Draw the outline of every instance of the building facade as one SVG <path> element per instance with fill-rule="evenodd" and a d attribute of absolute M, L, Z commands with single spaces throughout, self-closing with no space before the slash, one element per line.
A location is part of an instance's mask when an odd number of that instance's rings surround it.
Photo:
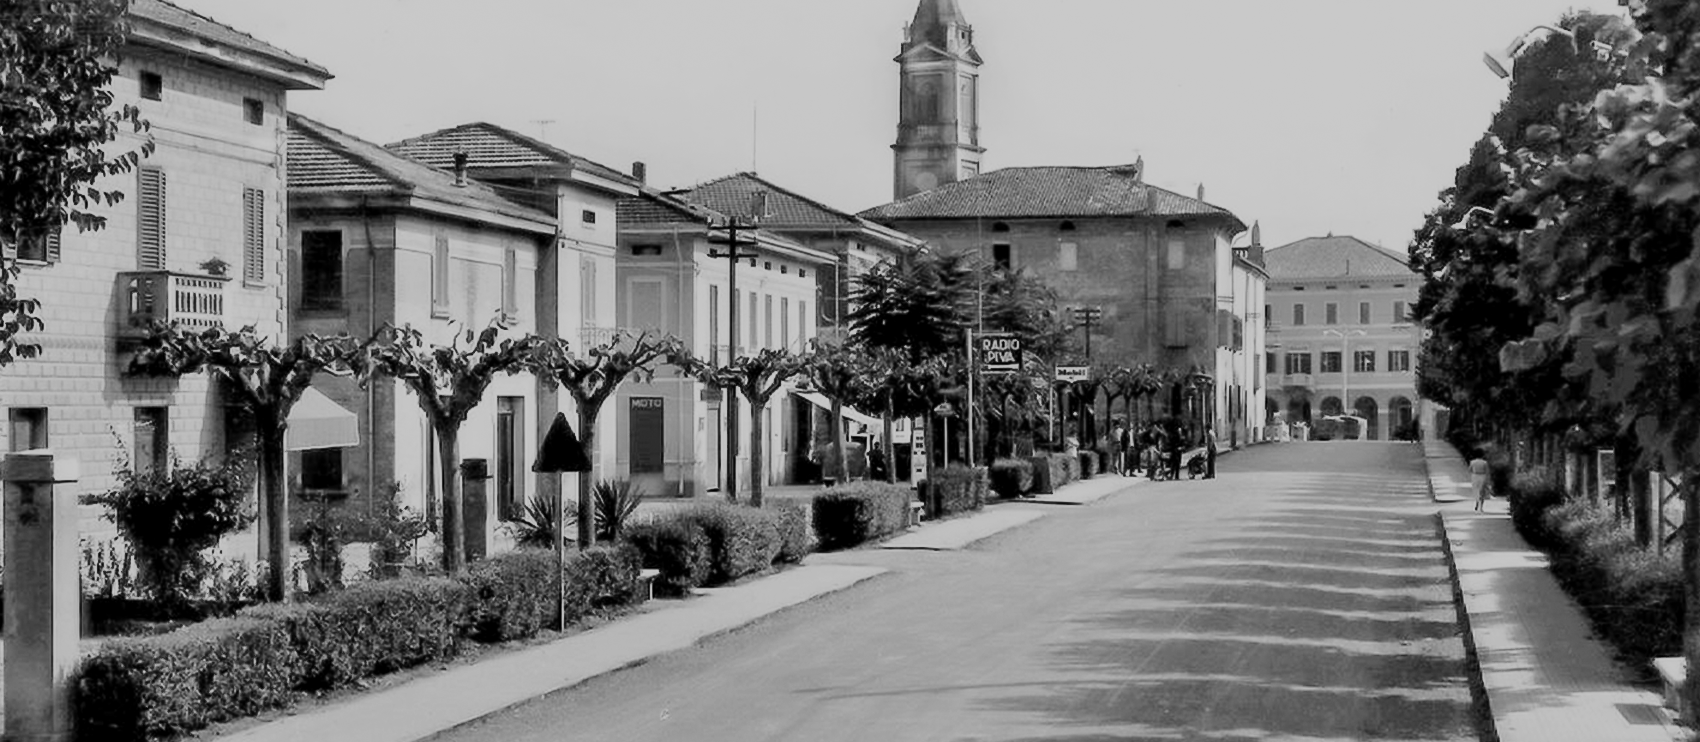
<path fill-rule="evenodd" d="M 1351 236 L 1329 236 L 1308 238 L 1266 251 L 1270 281 L 1264 314 L 1269 344 L 1265 373 L 1269 394 L 1265 409 L 1270 421 L 1315 423 L 1318 419 L 1343 413 L 1365 418 L 1368 439 L 1404 438 L 1416 417 L 1415 364 L 1421 330 L 1408 316 L 1417 296 L 1420 277 L 1409 268 L 1406 257 Z"/>
<path fill-rule="evenodd" d="M 207 18 L 159 0 L 135 0 L 130 9 L 132 28 L 110 87 L 114 106 L 137 105 L 157 148 L 133 172 L 100 178 L 94 187 L 121 191 L 126 197 L 116 205 L 90 207 L 107 220 L 104 230 L 82 233 L 69 226 L 19 251 L 19 296 L 40 298 L 44 329 L 21 338 L 42 345 L 39 358 L 18 361 L 0 372 L 0 393 L 8 402 L 7 450 L 47 448 L 80 462 L 79 492 L 95 495 L 116 485 L 115 468 L 168 466 L 173 454 L 186 462 L 219 455 L 243 444 L 241 415 L 206 374 L 174 379 L 128 378 L 123 372 L 150 318 L 190 326 L 255 326 L 264 336 L 282 337 L 287 270 L 284 260 L 284 124 L 289 92 L 322 89 L 331 75 L 323 67 Z M 112 146 L 114 152 L 133 151 L 143 140 L 125 131 Z M 111 530 L 91 507 L 84 514 L 85 531 Z"/>
<path fill-rule="evenodd" d="M 559 311 L 543 273 L 555 268 L 555 216 L 505 199 L 495 189 L 459 173 L 432 168 L 309 118 L 289 117 L 289 310 L 292 335 L 348 333 L 364 339 L 386 325 L 418 328 L 428 342 L 449 345 L 458 335 L 497 324 L 509 338 L 561 323 L 558 316 L 543 317 L 543 308 Z M 361 389 L 352 380 L 324 377 L 314 386 L 357 417 L 362 445 L 356 449 L 328 448 L 292 453 L 290 485 L 294 494 L 365 509 L 374 496 L 389 497 L 389 484 L 400 485 L 396 499 L 437 523 L 441 512 L 439 454 L 431 426 L 413 393 L 394 379 L 376 378 Z M 460 427 L 460 458 L 485 460 L 489 476 L 485 499 L 467 498 L 468 555 L 488 553 L 504 535 L 498 525 L 516 514 L 549 476 L 533 474 L 529 467 L 542 433 L 558 408 L 545 405 L 545 386 L 529 374 L 496 377 L 482 402 Z"/>

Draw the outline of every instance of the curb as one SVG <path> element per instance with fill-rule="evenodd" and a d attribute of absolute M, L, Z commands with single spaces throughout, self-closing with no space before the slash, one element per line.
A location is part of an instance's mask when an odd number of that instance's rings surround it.
<path fill-rule="evenodd" d="M 1481 742 L 1500 742 L 1491 703 L 1481 668 L 1473 629 L 1464 595 L 1444 514 L 1438 510 L 1433 516 L 1437 534 L 1441 543 L 1453 597 L 1455 611 L 1465 650 L 1465 659 L 1473 708 L 1478 735 Z M 1425 457 L 1425 471 L 1428 462 Z"/>

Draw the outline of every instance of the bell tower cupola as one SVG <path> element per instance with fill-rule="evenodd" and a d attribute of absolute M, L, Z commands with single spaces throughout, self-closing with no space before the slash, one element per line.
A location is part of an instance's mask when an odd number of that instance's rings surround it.
<path fill-rule="evenodd" d="M 894 198 L 898 199 L 979 174 L 983 148 L 979 146 L 979 66 L 983 63 L 974 45 L 973 30 L 966 21 L 956 0 L 920 0 L 915 16 L 905 30 L 905 37 L 896 61 L 900 66 L 900 117 L 894 152 Z"/>

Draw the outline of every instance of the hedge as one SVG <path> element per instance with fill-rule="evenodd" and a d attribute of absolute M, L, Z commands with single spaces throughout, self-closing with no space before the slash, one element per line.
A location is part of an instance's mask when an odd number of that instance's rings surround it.
<path fill-rule="evenodd" d="M 810 509 L 806 503 L 793 500 L 769 500 L 763 506 L 775 514 L 780 540 L 780 547 L 774 561 L 780 563 L 799 563 L 812 549 L 811 529 L 809 522 Z"/>
<path fill-rule="evenodd" d="M 168 634 L 109 640 L 97 653 L 82 660 L 75 689 L 78 739 L 142 740 L 177 735 L 205 727 L 212 723 L 288 704 L 298 677 L 299 657 L 282 624 L 247 617 L 209 620 Z"/>
<path fill-rule="evenodd" d="M 1078 450 L 1077 454 L 1079 461 L 1078 465 L 1079 479 L 1090 479 L 1099 471 L 1098 466 L 1099 458 L 1096 452 L 1088 450 Z"/>
<path fill-rule="evenodd" d="M 1080 479 L 1080 460 L 1078 456 L 1062 453 L 1051 453 L 1048 457 L 1048 464 L 1050 471 L 1050 479 L 1053 489 L 1069 484 Z"/>
<path fill-rule="evenodd" d="M 636 596 L 642 564 L 642 554 L 634 545 L 622 542 L 594 546 L 570 556 L 566 564 L 566 604 L 568 621 L 579 620 L 596 609 L 629 603 Z"/>
<path fill-rule="evenodd" d="M 993 462 L 989 470 L 989 485 L 998 496 L 1006 498 L 1015 498 L 1027 493 L 1034 485 L 1034 467 L 1029 460 L 1014 458 L 1000 458 Z"/>
<path fill-rule="evenodd" d="M 700 525 L 692 521 L 674 517 L 665 517 L 650 523 L 629 525 L 622 536 L 640 552 L 642 565 L 660 571 L 653 585 L 661 595 L 683 595 L 708 580 L 711 568 L 710 544 L 707 536 Z"/>
<path fill-rule="evenodd" d="M 1551 536 L 1552 571 L 1567 591 L 1585 608 L 1597 632 L 1629 657 L 1643 659 L 1681 653 L 1684 606 L 1683 582 L 1679 555 L 1637 545 L 1630 524 L 1618 521 L 1605 504 L 1575 498 L 1545 511 L 1545 529 Z"/>
<path fill-rule="evenodd" d="M 1511 517 L 1516 528 L 1531 545 L 1545 549 L 1554 545 L 1555 534 L 1549 530 L 1546 514 L 1549 510 L 1563 504 L 1565 496 L 1561 482 L 1555 477 L 1536 471 L 1529 471 L 1511 477 L 1509 489 L 1496 491 L 1506 496 Z"/>
<path fill-rule="evenodd" d="M 781 547 L 778 517 L 770 511 L 729 503 L 696 505 L 671 516 L 692 521 L 700 526 L 709 543 L 710 570 L 707 584 L 721 584 L 770 568 Z"/>
<path fill-rule="evenodd" d="M 912 497 L 910 488 L 904 485 L 876 482 L 856 482 L 836 487 L 812 500 L 813 525 L 820 549 L 824 551 L 852 548 L 866 542 L 876 540 L 906 527 L 909 503 Z"/>
<path fill-rule="evenodd" d="M 554 627 L 558 622 L 556 603 L 558 588 L 554 575 L 558 555 L 546 549 L 524 548 L 473 563 L 461 580 L 471 592 L 469 615 L 469 637 L 479 642 L 499 642 L 533 636 L 544 627 Z"/>
<path fill-rule="evenodd" d="M 256 606 L 238 615 L 275 621 L 283 625 L 300 656 L 303 689 L 313 690 L 339 687 L 363 678 L 453 656 L 458 652 L 470 606 L 471 590 L 464 583 L 445 577 L 413 577 L 360 583 L 326 596 L 325 600 L 293 604 Z"/>
<path fill-rule="evenodd" d="M 932 517 L 940 517 L 979 509 L 983 507 L 987 490 L 987 477 L 985 468 L 972 468 L 959 464 L 954 464 L 935 471 L 926 483 L 928 494 L 936 499 L 939 511 Z"/>
<path fill-rule="evenodd" d="M 1037 455 L 1024 458 L 1030 465 L 1032 484 L 1028 491 L 1031 494 L 1052 494 L 1059 483 L 1054 484 L 1054 475 L 1050 455 Z"/>

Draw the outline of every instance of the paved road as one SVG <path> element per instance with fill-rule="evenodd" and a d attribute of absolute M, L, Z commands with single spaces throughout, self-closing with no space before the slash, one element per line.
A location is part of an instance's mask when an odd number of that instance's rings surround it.
<path fill-rule="evenodd" d="M 1474 740 L 1462 648 L 1415 445 L 1335 442 L 1257 447 L 1224 459 L 1219 479 L 1138 485 L 1089 507 L 1051 507 L 1050 516 L 957 553 L 862 551 L 810 559 L 886 566 L 894 573 L 704 643 L 449 733 L 446 740 L 885 741 L 891 740 L 1096 742 L 1106 740 Z"/>

